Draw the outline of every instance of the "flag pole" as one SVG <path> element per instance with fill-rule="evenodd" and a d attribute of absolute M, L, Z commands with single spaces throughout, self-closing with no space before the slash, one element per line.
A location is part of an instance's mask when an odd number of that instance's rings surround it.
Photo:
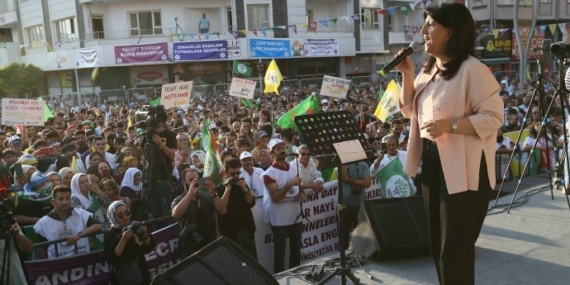
<path fill-rule="evenodd" d="M 260 96 L 264 93 L 263 90 L 263 80 L 262 75 L 260 70 L 259 74 L 260 90 L 260 94 L 261 92 Z M 260 67 L 262 60 L 260 59 L 262 58 L 258 59 L 258 71 L 259 69 L 259 65 Z"/>

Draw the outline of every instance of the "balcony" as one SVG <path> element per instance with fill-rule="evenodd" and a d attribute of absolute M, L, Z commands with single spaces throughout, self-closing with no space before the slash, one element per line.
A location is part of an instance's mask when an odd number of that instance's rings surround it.
<path fill-rule="evenodd" d="M 407 33 L 407 34 L 402 31 L 397 31 L 399 32 L 389 32 L 389 44 L 408 44 L 412 42 L 413 41 L 423 42 L 423 40 L 420 32 L 418 32 L 414 35 L 411 31 Z"/>
<path fill-rule="evenodd" d="M 0 28 L 6 29 L 9 28 L 13 28 L 17 26 L 18 24 L 16 8 L 14 4 L 13 0 L 0 0 Z"/>

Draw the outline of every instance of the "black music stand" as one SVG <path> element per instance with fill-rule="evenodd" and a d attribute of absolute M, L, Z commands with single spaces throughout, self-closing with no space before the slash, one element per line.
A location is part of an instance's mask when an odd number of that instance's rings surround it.
<path fill-rule="evenodd" d="M 356 162 L 373 159 L 374 155 L 370 147 L 358 125 L 353 115 L 348 111 L 341 111 L 337 112 L 328 112 L 309 115 L 296 116 L 294 120 L 311 153 L 311 156 L 317 160 L 317 167 L 320 169 L 337 166 L 338 172 L 339 184 L 338 182 L 339 191 L 337 207 L 337 219 L 339 227 L 340 266 L 335 269 L 336 270 L 317 284 L 325 284 L 336 275 L 340 275 L 342 285 L 346 285 L 346 276 L 355 284 L 360 284 L 360 280 L 351 273 L 350 268 L 346 267 L 346 259 L 344 247 L 348 242 L 342 238 L 342 234 L 344 227 L 341 217 L 343 209 L 343 188 L 340 179 L 342 176 L 342 166 L 346 164 Z"/>

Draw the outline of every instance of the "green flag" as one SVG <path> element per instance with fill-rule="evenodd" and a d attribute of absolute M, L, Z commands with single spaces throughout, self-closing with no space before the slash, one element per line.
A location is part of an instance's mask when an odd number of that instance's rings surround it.
<path fill-rule="evenodd" d="M 281 116 L 277 122 L 277 125 L 283 128 L 293 128 L 297 131 L 297 127 L 293 119 L 298 115 L 313 114 L 318 112 L 319 108 L 318 98 L 314 95 L 310 96 L 301 102 L 282 116 Z"/>
<path fill-rule="evenodd" d="M 248 98 L 240 98 L 240 101 L 247 107 L 252 108 L 253 106 L 252 101 Z"/>
<path fill-rule="evenodd" d="M 208 120 L 204 120 L 202 130 L 202 134 L 201 141 L 203 149 L 206 151 L 206 156 L 204 164 L 203 178 L 207 178 L 211 181 L 216 185 L 220 184 L 222 182 L 221 175 L 221 162 L 217 152 L 217 144 L 215 139 L 213 135 L 210 131 L 208 127 L 212 123 Z"/>
<path fill-rule="evenodd" d="M 416 192 L 414 185 L 410 181 L 409 176 L 403 171 L 403 167 L 398 156 L 375 174 L 381 186 L 381 194 L 383 198 L 387 198 L 406 197 L 414 196 Z"/>
<path fill-rule="evenodd" d="M 235 61 L 234 59 L 232 74 L 236 74 L 246 76 L 248 77 L 251 76 L 252 68 L 238 61 Z"/>
<path fill-rule="evenodd" d="M 44 120 L 46 120 L 50 118 L 54 117 L 51 111 L 45 102 L 42 97 L 40 97 L 36 100 L 42 102 L 43 102 L 45 108 L 44 109 L 44 116 L 45 116 Z"/>
<path fill-rule="evenodd" d="M 380 87 L 379 89 L 377 101 L 380 102 L 381 99 L 384 94 L 384 92 L 382 88 Z"/>
<path fill-rule="evenodd" d="M 150 103 L 150 106 L 155 106 L 160 105 L 161 101 L 161 98 L 156 98 L 158 99 L 152 100 L 148 103 Z"/>

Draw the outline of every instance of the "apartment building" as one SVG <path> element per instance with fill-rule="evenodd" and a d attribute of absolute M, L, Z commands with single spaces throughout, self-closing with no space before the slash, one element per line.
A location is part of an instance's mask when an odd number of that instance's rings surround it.
<path fill-rule="evenodd" d="M 384 17 L 379 12 L 387 2 L 371 0 L 215 0 L 207 1 L 153 0 L 142 1 L 132 0 L 0 0 L 0 67 L 15 62 L 35 65 L 46 71 L 46 88 L 41 94 L 69 94 L 77 92 L 72 78 L 76 73 L 80 93 L 96 93 L 107 90 L 154 87 L 173 81 L 174 73 L 182 80 L 193 80 L 195 84 L 221 84 L 231 79 L 232 61 L 237 60 L 254 68 L 252 79 L 260 78 L 257 69 L 260 61 L 267 62 L 274 57 L 285 79 L 321 78 L 325 75 L 346 77 L 371 75 L 376 69 L 377 55 L 387 52 L 385 42 Z M 199 25 L 204 15 L 209 23 L 208 31 L 200 31 Z M 402 43 L 410 39 L 400 35 L 388 34 Z M 98 80 L 92 81 L 92 73 L 97 68 Z"/>

